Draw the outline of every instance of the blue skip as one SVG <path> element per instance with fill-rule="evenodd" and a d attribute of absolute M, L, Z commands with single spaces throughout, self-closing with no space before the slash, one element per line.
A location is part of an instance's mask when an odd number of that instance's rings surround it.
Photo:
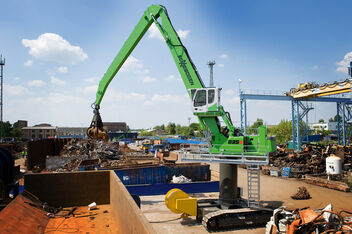
<path fill-rule="evenodd" d="M 130 194 L 141 196 L 164 195 L 170 190 L 176 188 L 178 188 L 182 190 L 187 193 L 202 193 L 215 192 L 219 192 L 219 181 L 212 181 L 210 182 L 196 182 L 176 184 L 166 183 L 153 184 L 137 185 L 125 185 Z"/>

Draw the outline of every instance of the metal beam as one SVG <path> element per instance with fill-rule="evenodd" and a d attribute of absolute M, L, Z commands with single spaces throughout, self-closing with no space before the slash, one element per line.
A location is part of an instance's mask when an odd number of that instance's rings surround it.
<path fill-rule="evenodd" d="M 209 182 L 196 182 L 176 184 L 164 183 L 158 184 L 154 184 L 132 185 L 125 185 L 126 188 L 130 194 L 142 196 L 164 195 L 169 191 L 172 189 L 177 188 L 182 190 L 187 193 L 200 193 L 219 192 L 219 181 L 213 181 Z"/>
<path fill-rule="evenodd" d="M 247 94 L 241 93 L 240 95 L 240 99 L 255 100 L 263 100 L 282 101 L 292 101 L 296 100 L 300 101 L 319 102 L 331 102 L 335 103 L 338 102 L 352 104 L 352 100 L 349 98 L 337 98 L 325 97 L 313 98 L 309 98 L 295 99 L 290 96 L 280 95 L 265 95 L 251 94 Z"/>
<path fill-rule="evenodd" d="M 352 134 L 352 127 L 351 129 L 352 123 L 351 124 L 352 117 L 352 113 L 351 107 L 349 104 L 343 103 L 337 103 L 337 129 L 338 143 L 341 144 L 341 140 L 344 146 L 348 145 L 350 143 L 350 139 Z M 341 137 L 341 132 L 342 134 L 342 140 Z"/>

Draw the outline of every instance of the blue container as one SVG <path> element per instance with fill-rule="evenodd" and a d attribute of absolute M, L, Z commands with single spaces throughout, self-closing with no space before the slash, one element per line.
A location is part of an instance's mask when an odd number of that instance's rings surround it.
<path fill-rule="evenodd" d="M 95 170 L 99 168 L 101 166 L 98 164 L 94 165 L 80 166 L 78 166 L 78 171 L 86 171 Z"/>
<path fill-rule="evenodd" d="M 114 171 L 120 179 L 125 185 L 145 184 L 166 183 L 166 167 L 164 166 L 157 166 L 153 167 L 134 168 L 130 169 L 118 169 L 114 170 Z"/>
<path fill-rule="evenodd" d="M 282 170 L 282 177 L 287 177 L 287 178 L 291 177 L 291 168 L 289 167 L 283 167 Z"/>
<path fill-rule="evenodd" d="M 205 165 L 197 164 L 176 164 L 174 165 L 168 165 L 166 169 L 167 179 L 168 181 L 172 180 L 173 175 L 174 176 L 178 176 L 182 175 L 193 181 L 210 181 L 211 174 L 210 173 L 210 168 L 209 170 L 210 165 L 206 164 Z"/>
<path fill-rule="evenodd" d="M 100 167 L 99 163 L 99 159 L 86 159 L 88 160 L 83 160 L 78 167 L 78 170 L 81 171 L 85 171 L 94 170 Z"/>

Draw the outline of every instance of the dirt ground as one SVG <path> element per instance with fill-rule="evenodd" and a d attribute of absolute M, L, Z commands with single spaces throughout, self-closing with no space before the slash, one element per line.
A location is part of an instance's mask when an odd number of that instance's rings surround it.
<path fill-rule="evenodd" d="M 295 179 L 286 179 L 279 177 L 274 177 L 261 175 L 261 199 L 264 203 L 264 205 L 269 205 L 274 207 L 285 206 L 289 209 L 303 208 L 308 206 L 314 209 L 323 208 L 330 203 L 332 203 L 334 211 L 338 211 L 342 209 L 352 209 L 352 193 L 347 193 L 329 189 L 304 183 Z M 164 195 L 159 196 L 141 196 L 141 208 L 147 218 L 158 233 L 208 233 L 203 227 L 202 225 L 195 222 L 194 217 L 192 217 L 187 220 L 178 219 L 180 215 L 173 213 L 166 208 L 164 201 Z M 305 186 L 308 190 L 312 198 L 308 200 L 294 200 L 289 197 L 294 194 L 295 194 L 299 186 Z M 245 169 L 239 168 L 238 172 L 239 176 L 238 181 L 238 186 L 243 188 L 243 197 L 247 198 L 247 173 Z M 259 228 L 243 230 L 238 230 L 224 233 L 265 233 L 265 227 Z M 219 193 L 209 193 L 205 194 L 195 194 L 191 196 L 202 198 L 216 198 Z M 212 173 L 212 179 L 217 180 L 219 169 L 218 164 L 211 165 Z"/>

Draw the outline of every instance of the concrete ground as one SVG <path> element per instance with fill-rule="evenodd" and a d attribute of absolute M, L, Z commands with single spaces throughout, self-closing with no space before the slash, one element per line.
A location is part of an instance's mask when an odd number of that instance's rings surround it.
<path fill-rule="evenodd" d="M 342 209 L 352 209 L 352 193 L 347 193 L 329 189 L 313 185 L 307 184 L 301 181 L 294 179 L 287 179 L 262 175 L 261 176 L 261 199 L 264 203 L 266 205 L 274 207 L 285 206 L 289 209 L 303 208 L 308 206 L 314 209 L 323 208 L 330 203 L 332 203 L 334 211 L 338 211 Z M 191 217 L 187 220 L 176 219 L 181 215 L 173 213 L 166 208 L 164 201 L 164 195 L 159 196 L 141 196 L 141 208 L 148 221 L 151 222 L 155 230 L 159 233 L 208 233 L 201 224 L 196 223 L 194 217 Z M 305 186 L 308 190 L 312 198 L 308 200 L 294 200 L 289 197 L 294 194 L 295 194 L 299 186 Z M 245 169 L 239 168 L 238 172 L 239 176 L 238 181 L 238 185 L 243 188 L 243 197 L 247 198 L 247 173 Z M 245 230 L 238 230 L 224 233 L 265 233 L 265 227 Z M 202 198 L 216 198 L 219 193 L 209 193 L 205 194 L 196 194 L 190 196 Z M 219 169 L 218 164 L 211 165 L 213 180 L 218 180 Z"/>
<path fill-rule="evenodd" d="M 15 166 L 20 165 L 20 168 L 24 170 L 26 169 L 25 163 L 25 159 L 23 158 L 18 158 L 20 159 L 16 159 L 15 162 Z"/>

